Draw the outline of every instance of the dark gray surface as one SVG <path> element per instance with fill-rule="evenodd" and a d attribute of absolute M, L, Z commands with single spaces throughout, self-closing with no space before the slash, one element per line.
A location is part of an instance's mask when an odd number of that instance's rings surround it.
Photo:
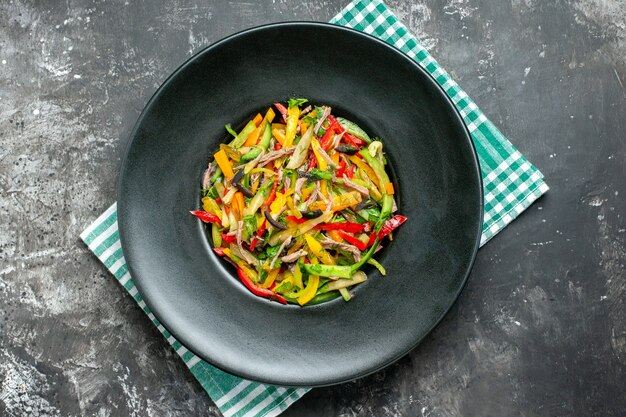
<path fill-rule="evenodd" d="M 314 390 L 284 414 L 295 416 L 450 416 L 617 416 L 626 414 L 625 221 L 626 9 L 622 0 L 539 1 L 535 0 L 456 0 L 411 2 L 404 0 L 389 4 L 510 139 L 546 175 L 551 191 L 480 251 L 468 287 L 444 322 L 420 347 L 384 371 L 350 384 Z M 214 405 L 139 309 L 80 242 L 77 234 L 114 200 L 119 159 L 134 121 L 156 87 L 192 52 L 236 30 L 271 21 L 298 19 L 327 20 L 342 7 L 342 1 L 267 2 L 222 2 L 197 6 L 190 1 L 118 1 L 19 2 L 6 0 L 0 4 L 0 315 L 0 415 L 97 415 L 102 416 L 219 415 Z"/>

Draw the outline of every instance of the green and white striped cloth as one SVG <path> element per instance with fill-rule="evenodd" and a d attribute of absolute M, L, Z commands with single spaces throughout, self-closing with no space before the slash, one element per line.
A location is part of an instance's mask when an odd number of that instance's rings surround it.
<path fill-rule="evenodd" d="M 384 4 L 377 0 L 354 0 L 333 19 L 332 23 L 349 27 L 371 34 L 397 47 L 427 70 L 445 90 L 457 107 L 469 129 L 478 153 L 484 183 L 485 205 L 482 245 L 501 230 L 548 189 L 540 172 L 526 160 L 484 115 L 467 95 L 436 62 L 418 41 Z M 199 358 L 174 338 L 155 317 L 142 299 L 129 273 L 119 240 L 116 204 L 114 204 L 81 234 L 81 238 L 118 281 L 129 293 L 182 359 L 201 385 L 226 417 L 259 417 L 276 416 L 305 394 L 309 389 L 279 387 L 251 382 L 221 371 Z"/>

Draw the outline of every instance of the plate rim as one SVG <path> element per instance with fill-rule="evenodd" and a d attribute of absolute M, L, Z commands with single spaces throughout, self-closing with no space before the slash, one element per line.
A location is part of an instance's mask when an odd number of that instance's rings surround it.
<path fill-rule="evenodd" d="M 466 286 L 480 247 L 484 217 L 484 193 L 483 182 L 478 155 L 470 132 L 455 104 L 435 78 L 419 64 L 398 48 L 372 35 L 352 28 L 326 22 L 294 20 L 276 22 L 255 26 L 241 30 L 222 38 L 198 51 L 178 66 L 157 88 L 143 108 L 129 135 L 129 139 L 120 162 L 116 190 L 118 209 L 118 224 L 121 226 L 124 215 L 122 193 L 123 177 L 134 140 L 146 116 L 160 96 L 178 74 L 202 55 L 223 44 L 245 35 L 270 28 L 291 27 L 291 26 L 318 27 L 346 32 L 374 42 L 398 55 L 426 77 L 439 91 L 453 110 L 454 116 L 461 125 L 465 134 L 463 140 L 469 143 L 472 156 L 472 169 L 478 179 L 479 201 L 480 208 L 476 236 L 472 247 L 470 260 L 466 269 L 459 289 L 450 303 L 421 337 L 391 358 L 365 371 L 338 378 L 310 378 L 308 383 L 292 383 L 272 376 L 260 377 L 243 369 L 234 369 L 221 363 L 218 358 L 207 358 L 197 353 L 190 345 L 195 345 L 189 338 L 175 330 L 176 326 L 170 326 L 166 314 L 162 314 L 159 307 L 143 296 L 144 291 L 139 281 L 132 280 L 143 300 L 156 318 L 181 344 L 200 359 L 217 368 L 232 375 L 258 383 L 289 387 L 319 387 L 335 385 L 359 379 L 375 373 L 394 363 L 416 348 L 441 322 L 455 305 Z M 123 227 L 118 227 L 122 251 L 128 245 Z M 131 276 L 135 276 L 130 258 L 127 256 L 127 265 Z"/>

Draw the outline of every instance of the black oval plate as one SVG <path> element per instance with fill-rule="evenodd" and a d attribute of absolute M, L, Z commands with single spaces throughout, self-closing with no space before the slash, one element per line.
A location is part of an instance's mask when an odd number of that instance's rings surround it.
<path fill-rule="evenodd" d="M 138 289 L 153 313 L 177 339 L 196 354 L 225 371 L 256 381 L 287 386 L 317 386 L 345 382 L 373 372 L 402 357 L 432 330 L 457 299 L 467 279 L 478 248 L 482 223 L 482 187 L 477 157 L 465 125 L 445 93 L 427 73 L 400 51 L 366 34 L 333 25 L 297 22 L 267 25 L 238 33 L 210 46 L 183 64 L 157 91 L 136 123 L 120 175 L 118 213 L 123 251 Z M 254 296 L 238 282 L 233 270 L 211 251 L 203 225 L 188 212 L 199 207 L 200 179 L 210 155 L 226 137 L 224 124 L 240 124 L 275 101 L 304 96 L 314 103 L 331 105 L 336 114 L 358 122 L 369 134 L 382 137 L 395 181 L 399 211 L 409 218 L 378 258 L 389 274 L 385 277 L 368 268 L 368 281 L 358 286 L 350 303 L 339 299 L 313 307 L 283 306 Z"/>

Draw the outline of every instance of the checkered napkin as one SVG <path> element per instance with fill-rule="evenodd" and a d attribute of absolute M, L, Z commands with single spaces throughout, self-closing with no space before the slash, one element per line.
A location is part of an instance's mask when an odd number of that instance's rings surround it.
<path fill-rule="evenodd" d="M 373 35 L 400 49 L 429 72 L 443 88 L 459 110 L 470 132 L 477 151 L 482 172 L 485 200 L 481 245 L 493 237 L 548 189 L 540 172 L 526 160 L 486 117 L 454 80 L 438 64 L 381 0 L 354 0 L 330 22 Z M 81 234 L 81 238 L 135 300 L 182 359 L 201 385 L 226 417 L 265 417 L 278 415 L 307 392 L 307 388 L 287 388 L 255 383 L 226 373 L 212 366 L 189 351 L 168 332 L 155 317 L 142 299 L 129 273 L 119 240 L 116 204 L 114 204 Z"/>

